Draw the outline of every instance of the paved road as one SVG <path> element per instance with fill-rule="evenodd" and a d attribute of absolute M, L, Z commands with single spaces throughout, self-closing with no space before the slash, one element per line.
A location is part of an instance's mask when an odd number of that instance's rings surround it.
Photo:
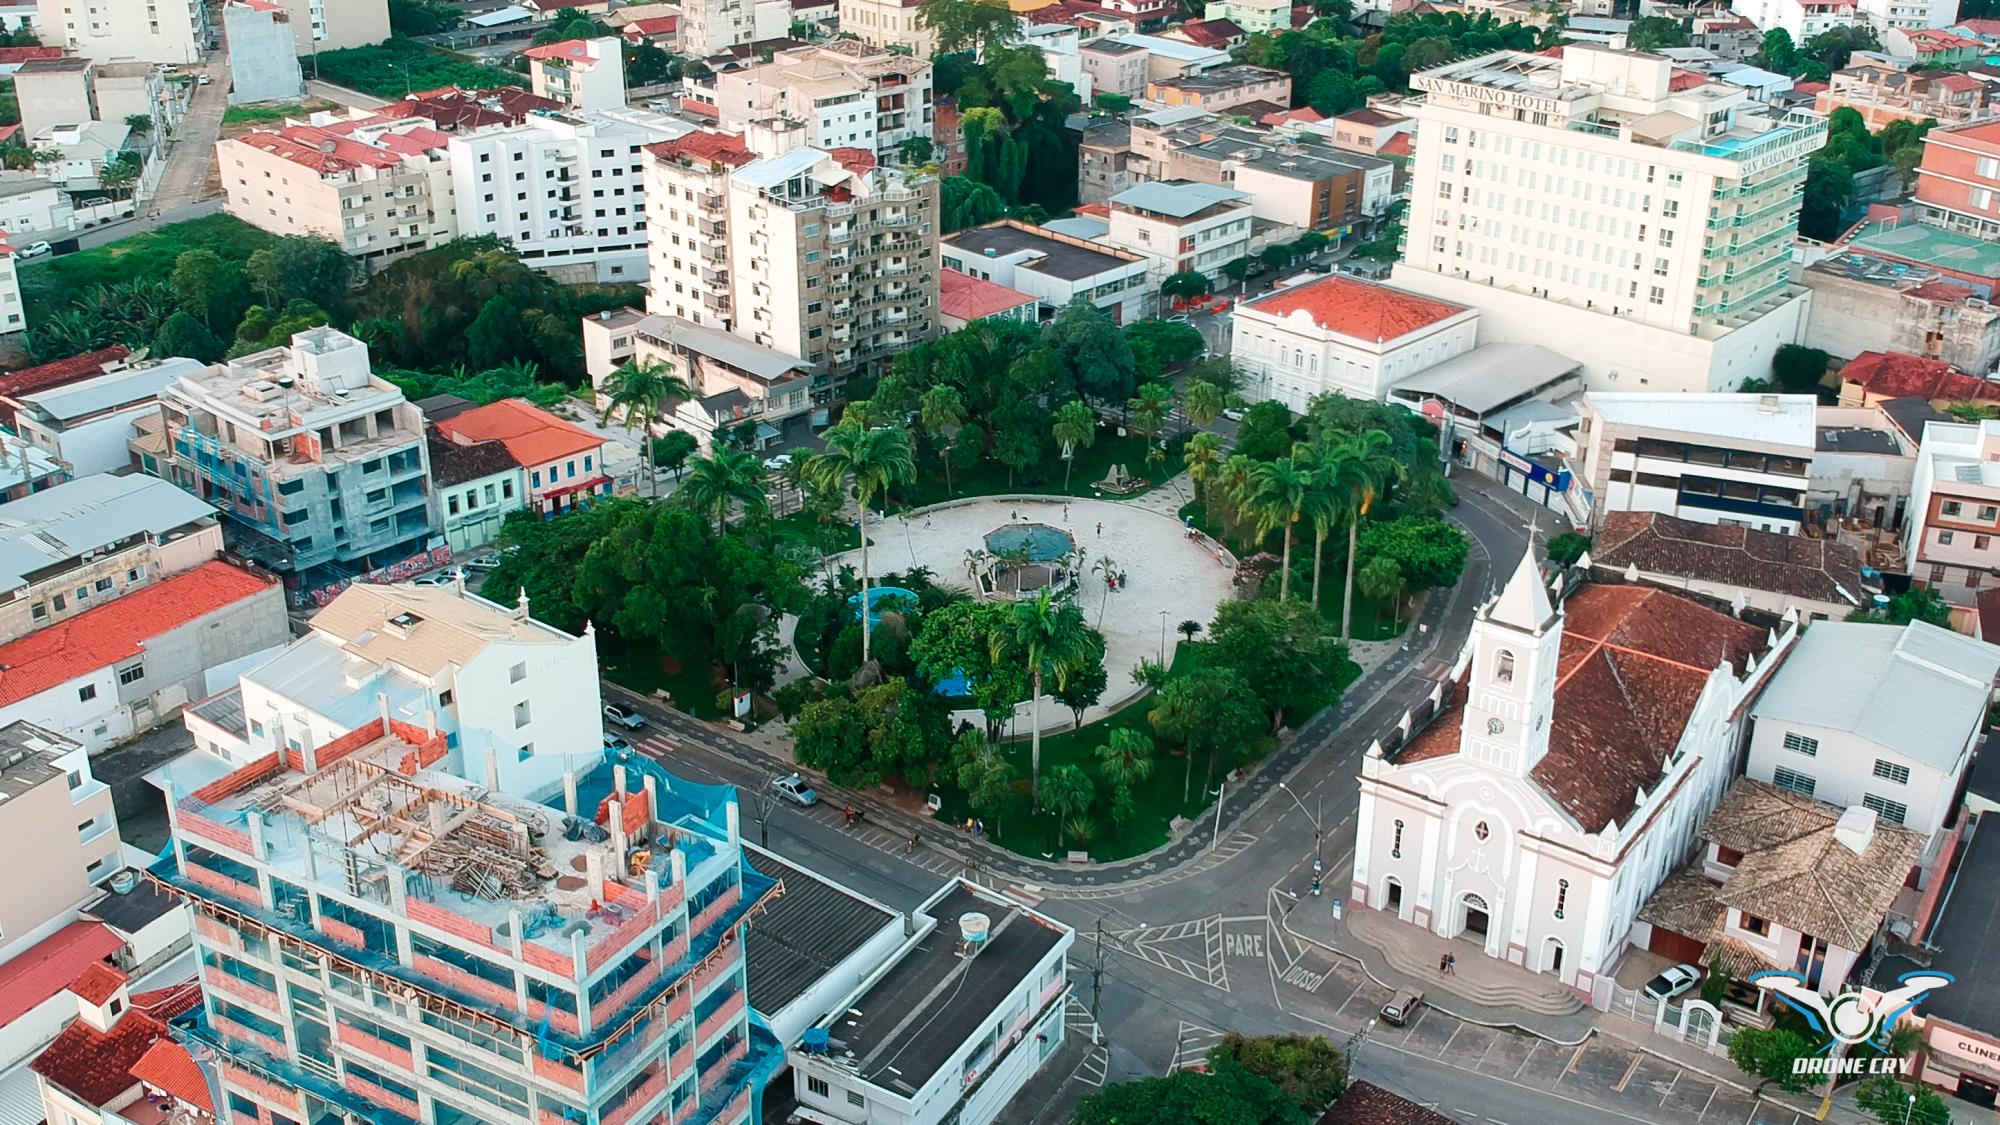
<path fill-rule="evenodd" d="M 78 234 L 76 239 L 79 249 L 88 249 L 105 245 L 137 233 L 196 218 L 219 213 L 223 210 L 223 201 L 219 198 L 212 198 L 173 209 L 91 228 Z"/>
<path fill-rule="evenodd" d="M 167 166 L 150 206 L 152 214 L 172 212 L 197 202 L 202 196 L 227 104 L 228 69 L 226 59 L 208 65 L 185 68 L 184 73 L 210 76 L 215 80 L 208 86 L 196 85 L 189 107 L 176 129 L 174 143 L 167 156 Z"/>

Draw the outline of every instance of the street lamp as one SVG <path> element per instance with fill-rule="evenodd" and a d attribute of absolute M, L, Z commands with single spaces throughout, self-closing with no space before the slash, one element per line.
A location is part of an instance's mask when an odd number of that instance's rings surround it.
<path fill-rule="evenodd" d="M 1908 1125 L 1911 1119 L 1917 1095 L 1913 1092 L 1907 1095 L 1907 1100 L 1905 1116 L 1903 1125 Z"/>
<path fill-rule="evenodd" d="M 1166 666 L 1165 651 L 1168 610 L 1163 608 L 1159 610 L 1161 624 L 1159 654 L 1159 663 L 1163 670 Z"/>
<path fill-rule="evenodd" d="M 1211 855 L 1219 843 L 1219 835 L 1224 799 L 1226 792 L 1227 779 L 1225 776 L 1215 792 L 1216 800 L 1216 815 L 1210 849 Z"/>
<path fill-rule="evenodd" d="M 1303 814 L 1307 816 L 1313 826 L 1315 834 L 1315 875 L 1317 878 L 1323 857 L 1323 830 L 1320 816 L 1307 809 L 1297 794 L 1285 782 L 1281 781 L 1276 785 L 1293 799 Z M 1316 801 L 1323 803 L 1323 798 L 1316 793 Z"/>

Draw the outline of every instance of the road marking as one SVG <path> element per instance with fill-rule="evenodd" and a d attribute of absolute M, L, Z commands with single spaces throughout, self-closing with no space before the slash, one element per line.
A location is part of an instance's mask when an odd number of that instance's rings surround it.
<path fill-rule="evenodd" d="M 1472 1069 L 1476 1069 L 1478 1066 L 1482 1065 L 1486 1057 L 1500 1041 L 1505 1032 L 1496 1035 L 1490 1040 L 1486 1049 L 1479 1058 L 1472 1063 Z"/>
<path fill-rule="evenodd" d="M 1441 1059 L 1455 1041 L 1456 1036 L 1464 1029 L 1465 1024 L 1461 1022 L 1454 1029 L 1451 1035 L 1438 1051 L 1436 1057 Z"/>
<path fill-rule="evenodd" d="M 1558 1082 L 1570 1076 L 1573 1072 L 1577 1063 L 1589 1045 L 1588 1039 L 1586 1042 L 1578 1046 L 1559 1078 Z"/>
<path fill-rule="evenodd" d="M 1531 1052 L 1524 1058 L 1512 1077 L 1518 1078 L 1528 1064 L 1535 1056 L 1545 1041 L 1537 1039 L 1531 1044 Z"/>
<path fill-rule="evenodd" d="M 1641 1064 L 1641 1057 L 1635 1053 L 1628 1067 L 1621 1077 L 1611 1088 L 1613 1092 L 1624 1092 L 1630 1080 Z"/>
<path fill-rule="evenodd" d="M 1720 1087 L 1712 1084 L 1708 1099 L 1705 1099 L 1700 1112 L 1697 1116 L 1697 1121 L 1701 1117 L 1705 1116 L 1708 1109 L 1712 1104 L 1714 1098 Z"/>
<path fill-rule="evenodd" d="M 1679 1078 L 1683 1076 L 1686 1072 L 1677 1068 L 1674 1072 L 1672 1077 L 1661 1092 L 1661 1104 L 1663 1107 L 1666 1100 L 1670 1095 L 1673 1089 L 1677 1086 Z"/>

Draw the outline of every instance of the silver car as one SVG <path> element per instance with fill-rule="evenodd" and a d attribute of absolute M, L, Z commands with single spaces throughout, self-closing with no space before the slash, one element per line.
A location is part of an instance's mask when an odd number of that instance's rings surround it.
<path fill-rule="evenodd" d="M 804 807 L 810 807 L 818 804 L 818 797 L 815 790 L 805 783 L 800 775 L 796 774 L 774 779 L 772 783 L 773 790 L 782 798 Z"/>

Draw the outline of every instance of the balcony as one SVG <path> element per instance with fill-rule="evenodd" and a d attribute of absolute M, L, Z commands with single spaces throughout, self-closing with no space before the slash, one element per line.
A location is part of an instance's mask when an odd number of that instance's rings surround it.
<path fill-rule="evenodd" d="M 711 263 L 717 266 L 724 266 L 727 261 L 727 249 L 719 245 L 710 243 L 699 246 L 696 252 L 700 259 Z"/>
<path fill-rule="evenodd" d="M 699 233 L 706 237 L 719 239 L 727 237 L 727 227 L 723 224 L 707 218 L 697 218 L 696 227 Z"/>
<path fill-rule="evenodd" d="M 706 291 L 702 294 L 701 303 L 710 310 L 720 314 L 728 314 L 731 308 L 730 297 L 710 291 Z"/>
<path fill-rule="evenodd" d="M 720 192 L 702 191 L 697 193 L 696 198 L 698 203 L 703 209 L 712 210 L 719 210 L 724 206 L 725 198 Z"/>

